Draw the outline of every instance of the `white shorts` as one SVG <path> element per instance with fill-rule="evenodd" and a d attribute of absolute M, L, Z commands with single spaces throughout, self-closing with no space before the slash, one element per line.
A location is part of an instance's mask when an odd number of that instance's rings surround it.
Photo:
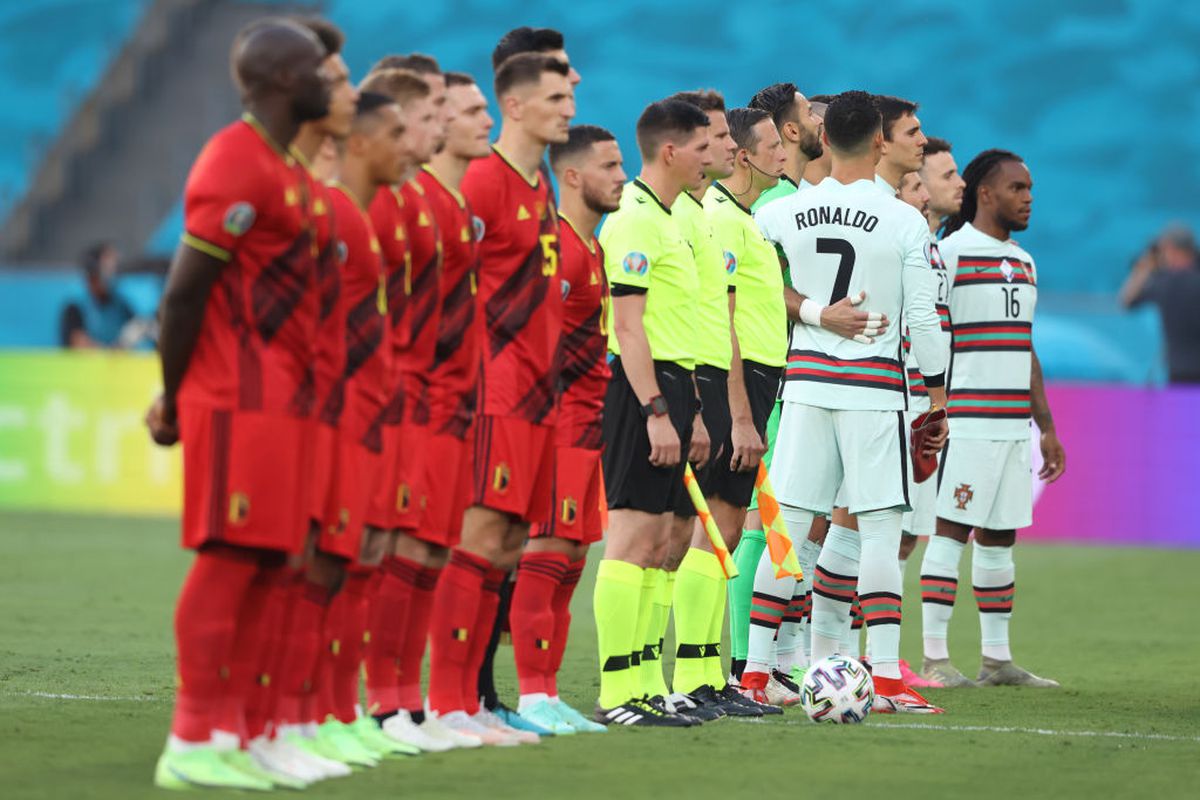
<path fill-rule="evenodd" d="M 931 536 L 935 534 L 937 513 L 937 486 L 938 482 L 936 473 L 920 483 L 916 483 L 913 477 L 911 458 L 907 460 L 909 466 L 908 473 L 911 511 L 904 513 L 902 521 L 902 531 L 917 536 Z M 906 422 L 911 426 L 911 421 L 919 415 L 911 411 L 906 413 Z"/>
<path fill-rule="evenodd" d="M 818 514 L 830 514 L 836 498 L 851 514 L 891 508 L 908 509 L 908 456 L 903 411 L 833 410 L 784 401 L 770 477 L 780 503 L 805 509 Z"/>
<path fill-rule="evenodd" d="M 951 440 L 942 456 L 942 463 L 938 476 L 937 516 L 960 524 L 992 530 L 1009 530 L 1027 527 L 1031 524 L 1033 500 L 1030 443 L 1028 439 L 1009 440 L 955 439 L 951 433 Z"/>

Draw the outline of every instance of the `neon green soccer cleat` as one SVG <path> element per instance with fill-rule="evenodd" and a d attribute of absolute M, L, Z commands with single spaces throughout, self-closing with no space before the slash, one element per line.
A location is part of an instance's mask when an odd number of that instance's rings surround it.
<path fill-rule="evenodd" d="M 318 726 L 316 739 L 323 754 L 328 753 L 330 757 L 348 764 L 361 767 L 375 767 L 378 763 L 378 757 L 375 752 L 362 742 L 349 726 L 332 717 Z"/>
<path fill-rule="evenodd" d="M 198 787 L 238 789 L 253 791 L 270 791 L 273 787 L 272 781 L 254 777 L 231 765 L 213 747 L 204 747 L 184 752 L 164 751 L 157 762 L 153 784 L 160 788 L 174 790 L 186 790 Z"/>

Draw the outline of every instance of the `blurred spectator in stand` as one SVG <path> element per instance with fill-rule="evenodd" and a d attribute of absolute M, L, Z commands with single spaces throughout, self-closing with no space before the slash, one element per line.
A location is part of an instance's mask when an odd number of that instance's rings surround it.
<path fill-rule="evenodd" d="M 60 326 L 62 346 L 73 349 L 130 347 L 142 337 L 144 325 L 139 324 L 130 305 L 116 290 L 114 284 L 120 257 L 118 250 L 110 243 L 104 242 L 91 246 L 83 255 L 84 292 L 69 302 L 62 311 Z"/>
<path fill-rule="evenodd" d="M 1169 382 L 1174 384 L 1187 383 L 1200 383 L 1200 258 L 1193 233 L 1184 225 L 1171 225 L 1155 240 L 1134 263 L 1131 273 L 1121 290 L 1120 299 L 1125 307 L 1132 308 L 1144 303 L 1152 303 L 1158 307 L 1166 339 Z"/>

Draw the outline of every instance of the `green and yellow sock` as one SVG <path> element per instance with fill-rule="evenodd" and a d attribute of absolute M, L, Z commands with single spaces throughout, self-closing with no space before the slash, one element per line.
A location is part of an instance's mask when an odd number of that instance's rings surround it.
<path fill-rule="evenodd" d="M 640 697 L 640 687 L 636 684 L 631 657 L 635 643 L 643 641 L 644 637 L 637 637 L 645 569 L 626 562 L 604 558 L 599 564 L 594 591 L 594 613 L 596 622 L 600 669 L 600 693 L 599 702 L 602 708 L 611 708 L 626 702 L 636 695 Z"/>

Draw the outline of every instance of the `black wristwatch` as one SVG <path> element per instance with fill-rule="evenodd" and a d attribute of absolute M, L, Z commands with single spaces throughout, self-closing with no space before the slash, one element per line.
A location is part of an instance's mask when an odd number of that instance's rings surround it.
<path fill-rule="evenodd" d="M 640 407 L 640 411 L 643 417 L 648 419 L 652 416 L 657 417 L 667 416 L 669 408 L 667 402 L 663 396 L 660 394 L 652 397 L 648 403 Z"/>

